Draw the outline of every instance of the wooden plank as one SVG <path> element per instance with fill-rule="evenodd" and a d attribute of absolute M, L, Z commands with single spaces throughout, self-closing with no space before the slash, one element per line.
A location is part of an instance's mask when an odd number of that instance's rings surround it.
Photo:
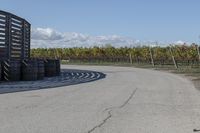
<path fill-rule="evenodd" d="M 10 47 L 16 47 L 21 48 L 21 45 L 13 45 Z"/>
<path fill-rule="evenodd" d="M 6 22 L 2 21 L 0 21 L 0 24 L 4 24 L 5 26 Z"/>
<path fill-rule="evenodd" d="M 0 28 L 0 32 L 1 31 L 5 32 L 6 29 L 4 28 Z"/>
<path fill-rule="evenodd" d="M 15 34 L 14 31 L 12 35 L 11 33 L 11 37 L 21 38 L 23 37 L 19 34 Z"/>
<path fill-rule="evenodd" d="M 19 36 L 17 37 L 21 36 L 22 33 L 18 32 L 19 33 L 15 32 L 12 32 L 11 35 L 11 39 L 13 35 L 14 36 Z"/>
<path fill-rule="evenodd" d="M 11 49 L 13 53 L 16 52 L 17 54 L 21 54 L 21 49 L 12 47 Z"/>
<path fill-rule="evenodd" d="M 11 49 L 14 51 L 19 51 L 21 54 L 21 47 L 12 47 Z"/>
<path fill-rule="evenodd" d="M 5 30 L 6 27 L 2 25 L 0 25 L 0 28 L 4 28 Z"/>
<path fill-rule="evenodd" d="M 11 45 L 13 46 L 10 47 L 21 47 L 21 44 L 15 44 L 17 43 Z"/>
<path fill-rule="evenodd" d="M 1 30 L 0 29 L 0 34 L 3 33 L 5 34 L 5 31 Z"/>
<path fill-rule="evenodd" d="M 11 36 L 12 39 L 20 40 L 23 39 L 19 36 Z"/>
<path fill-rule="evenodd" d="M 5 47 L 5 44 L 0 43 L 0 47 Z"/>
<path fill-rule="evenodd" d="M 5 35 L 1 34 L 0 33 L 0 37 L 5 37 Z"/>
<path fill-rule="evenodd" d="M 0 42 L 0 45 L 6 45 L 6 42 Z"/>
<path fill-rule="evenodd" d="M 4 17 L 0 16 L 1 21 L 2 20 L 6 20 L 6 17 Z"/>
<path fill-rule="evenodd" d="M 13 32 L 9 35 L 13 36 L 11 35 L 17 36 L 21 36 L 23 34 L 20 32 Z"/>
<path fill-rule="evenodd" d="M 6 30 L 6 27 L 4 25 L 0 25 L 0 29 L 4 31 Z"/>
<path fill-rule="evenodd" d="M 22 27 L 18 25 L 12 24 L 11 23 L 12 28 L 16 28 L 20 30 L 22 30 Z"/>
<path fill-rule="evenodd" d="M 5 42 L 7 40 L 3 39 L 0 39 L 0 42 Z"/>
<path fill-rule="evenodd" d="M 20 21 L 14 20 L 16 19 L 11 19 L 11 23 L 16 23 L 14 24 L 22 25 L 22 22 Z"/>
<path fill-rule="evenodd" d="M 12 26 L 11 28 L 18 31 L 22 31 L 22 29 L 15 27 Z"/>
<path fill-rule="evenodd" d="M 20 44 L 23 42 L 20 40 L 14 40 L 12 39 L 11 43 L 15 43 Z"/>
<path fill-rule="evenodd" d="M 14 55 L 21 55 L 21 50 L 19 51 L 15 51 L 17 50 L 13 51 L 12 49 L 11 54 Z"/>
<path fill-rule="evenodd" d="M 22 30 L 20 29 L 16 29 L 12 27 L 11 28 L 12 33 L 17 33 L 15 32 L 19 33 L 18 32 L 22 34 Z"/>
<path fill-rule="evenodd" d="M 17 37 L 13 37 L 12 35 L 11 39 L 17 41 L 21 41 L 22 39 Z"/>

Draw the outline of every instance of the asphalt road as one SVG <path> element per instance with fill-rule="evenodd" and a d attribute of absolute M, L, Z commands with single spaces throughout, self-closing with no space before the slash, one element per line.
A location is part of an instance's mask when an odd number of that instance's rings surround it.
<path fill-rule="evenodd" d="M 102 72 L 106 74 L 106 78 L 92 82 L 56 88 L 13 93 L 3 94 L 0 95 L 0 133 L 192 133 L 194 129 L 200 129 L 200 92 L 194 88 L 193 84 L 183 77 L 168 73 L 156 71 L 135 68 L 98 66 L 63 66 L 63 68 L 89 70 L 93 70 Z"/>

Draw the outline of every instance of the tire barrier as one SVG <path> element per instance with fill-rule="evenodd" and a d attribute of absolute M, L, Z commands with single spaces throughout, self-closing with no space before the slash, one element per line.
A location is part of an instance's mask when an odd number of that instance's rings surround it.
<path fill-rule="evenodd" d="M 46 59 L 45 62 L 45 76 L 48 77 L 52 77 L 57 75 L 56 72 L 56 61 L 51 59 Z"/>
<path fill-rule="evenodd" d="M 60 75 L 61 76 L 53 77 L 47 77 L 42 80 L 33 81 L 29 81 L 11 82 L 4 82 L 0 84 L 0 94 L 7 93 L 17 92 L 24 91 L 29 91 L 33 90 L 46 89 L 58 87 L 73 85 L 78 84 L 90 82 L 102 79 L 106 77 L 107 76 L 103 73 L 94 71 L 78 70 L 73 70 L 65 69 L 64 71 L 63 69 Z"/>
<path fill-rule="evenodd" d="M 40 80 L 44 79 L 45 75 L 47 77 L 59 76 L 60 74 L 60 62 L 59 60 L 47 59 L 49 60 L 37 59 L 32 59 L 28 60 L 23 60 L 22 62 L 17 60 L 13 61 L 7 60 L 0 62 L 0 81 L 18 81 L 22 80 L 23 81 Z"/>
<path fill-rule="evenodd" d="M 60 74 L 60 70 L 61 72 L 60 68 L 61 68 L 60 64 L 60 60 L 56 59 L 55 61 L 56 65 L 56 76 L 59 76 Z"/>
<path fill-rule="evenodd" d="M 38 79 L 38 64 L 37 60 L 26 60 L 22 61 L 22 80 L 25 81 L 31 81 L 31 80 L 33 81 Z"/>
<path fill-rule="evenodd" d="M 36 60 L 38 61 L 38 73 L 37 74 L 38 78 L 37 76 L 38 80 L 42 80 L 44 78 L 45 74 L 44 61 L 45 60 L 40 59 Z"/>
<path fill-rule="evenodd" d="M 0 82 L 2 79 L 2 69 L 1 60 L 0 63 Z"/>
<path fill-rule="evenodd" d="M 2 72 L 3 80 L 8 81 L 20 81 L 21 77 L 21 62 L 19 61 L 12 61 L 6 60 L 8 61 L 3 61 L 2 64 Z"/>

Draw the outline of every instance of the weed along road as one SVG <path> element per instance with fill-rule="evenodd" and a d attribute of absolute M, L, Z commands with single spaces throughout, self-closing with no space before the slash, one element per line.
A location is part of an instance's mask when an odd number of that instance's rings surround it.
<path fill-rule="evenodd" d="M 107 75 L 105 78 L 91 82 L 55 88 L 11 93 L 0 94 L 0 133 L 192 133 L 194 129 L 199 130 L 200 128 L 200 92 L 196 89 L 190 81 L 180 76 L 164 72 L 135 68 L 119 67 L 103 66 L 62 66 L 63 68 L 70 69 L 91 70 L 101 72 Z"/>

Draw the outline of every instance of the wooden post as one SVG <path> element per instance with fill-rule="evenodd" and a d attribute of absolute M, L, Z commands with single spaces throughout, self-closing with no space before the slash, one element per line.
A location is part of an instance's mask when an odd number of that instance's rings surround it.
<path fill-rule="evenodd" d="M 199 59 L 199 64 L 200 62 L 200 56 L 199 45 L 196 46 L 197 50 Z"/>
<path fill-rule="evenodd" d="M 58 59 L 57 53 L 57 49 L 55 48 L 53 48 L 54 56 L 55 59 Z"/>
<path fill-rule="evenodd" d="M 133 64 L 132 55 L 133 54 L 129 53 L 130 64 Z"/>
<path fill-rule="evenodd" d="M 170 46 L 169 50 L 170 48 L 170 53 L 172 57 L 173 62 L 176 69 L 178 68 L 177 64 L 174 57 L 171 46 Z"/>
<path fill-rule="evenodd" d="M 152 52 L 151 47 L 149 45 L 149 50 L 151 59 L 151 63 L 154 68 L 155 66 L 155 65 Z"/>

